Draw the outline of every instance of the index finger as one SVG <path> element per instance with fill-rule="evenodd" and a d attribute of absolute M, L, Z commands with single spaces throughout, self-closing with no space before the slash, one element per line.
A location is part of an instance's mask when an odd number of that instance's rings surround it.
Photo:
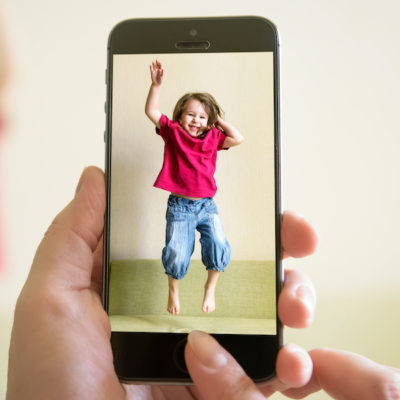
<path fill-rule="evenodd" d="M 352 399 L 375 400 L 396 399 L 400 398 L 400 370 L 387 367 L 376 363 L 360 355 L 353 353 L 324 348 L 311 350 L 310 355 L 313 361 L 314 369 L 312 378 L 306 386 L 298 389 L 290 389 L 283 392 L 287 396 L 295 398 L 304 397 L 322 389 L 335 399 Z"/>

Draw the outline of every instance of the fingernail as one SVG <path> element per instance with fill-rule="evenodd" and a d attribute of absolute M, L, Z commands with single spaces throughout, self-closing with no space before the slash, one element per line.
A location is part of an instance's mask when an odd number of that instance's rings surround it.
<path fill-rule="evenodd" d="M 315 302 L 316 298 L 314 290 L 308 285 L 304 284 L 297 287 L 295 292 L 296 294 L 296 298 L 300 300 L 304 305 L 310 313 L 312 316 L 315 310 Z"/>
<path fill-rule="evenodd" d="M 289 214 L 299 219 L 306 219 L 304 215 L 296 211 L 292 210 L 288 209 L 290 210 L 286 210 L 285 209 L 284 214 Z"/>
<path fill-rule="evenodd" d="M 228 358 L 225 351 L 218 343 L 215 339 L 205 333 L 198 331 L 194 331 L 189 334 L 188 338 L 188 342 L 197 359 L 206 367 L 212 369 L 217 369 L 222 367 L 226 365 L 228 361 Z"/>
<path fill-rule="evenodd" d="M 313 364 L 310 356 L 305 350 L 298 346 L 294 344 L 288 344 L 284 347 L 291 353 L 296 356 L 296 358 L 301 364 L 302 380 L 308 381 L 311 377 L 313 369 Z"/>

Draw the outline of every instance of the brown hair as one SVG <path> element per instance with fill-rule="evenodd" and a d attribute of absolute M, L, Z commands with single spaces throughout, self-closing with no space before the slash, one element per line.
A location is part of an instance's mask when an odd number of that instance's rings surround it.
<path fill-rule="evenodd" d="M 191 100 L 196 100 L 200 102 L 204 107 L 208 115 L 208 119 L 207 124 L 209 128 L 217 122 L 218 116 L 222 116 L 223 111 L 215 99 L 211 94 L 205 92 L 201 93 L 197 92 L 195 93 L 188 93 L 181 97 L 176 104 L 173 113 L 173 120 L 178 122 L 187 104 Z"/>

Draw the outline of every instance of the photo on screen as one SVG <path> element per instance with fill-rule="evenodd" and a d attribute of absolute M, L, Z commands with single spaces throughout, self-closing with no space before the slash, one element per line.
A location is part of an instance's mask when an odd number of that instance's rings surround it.
<path fill-rule="evenodd" d="M 109 315 L 113 331 L 185 333 L 197 329 L 211 333 L 230 334 L 276 334 L 276 286 L 274 118 L 273 52 L 186 54 L 126 54 L 113 56 L 112 91 L 112 129 L 110 230 Z M 219 275 L 215 291 L 215 311 L 203 312 L 205 288 L 208 272 L 202 261 L 200 233 L 196 230 L 194 251 L 186 274 L 179 282 L 179 314 L 167 312 L 169 290 L 168 280 L 162 260 L 162 251 L 166 242 L 166 211 L 170 192 L 153 186 L 163 165 L 164 153 L 164 140 L 156 131 L 155 126 L 145 114 L 145 105 L 151 82 L 149 66 L 157 58 L 165 69 L 160 95 L 159 110 L 171 120 L 176 102 L 186 93 L 197 92 L 211 93 L 223 110 L 223 119 L 240 131 L 245 140 L 240 145 L 218 151 L 215 175 L 217 189 L 214 199 L 223 229 L 231 251 L 229 263 Z"/>

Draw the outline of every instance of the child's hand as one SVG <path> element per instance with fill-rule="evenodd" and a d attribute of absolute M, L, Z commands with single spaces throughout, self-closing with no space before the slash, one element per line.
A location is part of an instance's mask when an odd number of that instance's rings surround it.
<path fill-rule="evenodd" d="M 223 124 L 224 120 L 222 119 L 220 115 L 218 115 L 217 118 L 217 120 L 214 125 L 215 127 L 221 130 L 225 130 L 223 128 Z"/>
<path fill-rule="evenodd" d="M 161 62 L 157 60 L 156 61 L 151 64 L 153 65 L 150 65 L 151 78 L 152 82 L 153 85 L 158 86 L 162 84 L 164 73 L 164 69 Z"/>

